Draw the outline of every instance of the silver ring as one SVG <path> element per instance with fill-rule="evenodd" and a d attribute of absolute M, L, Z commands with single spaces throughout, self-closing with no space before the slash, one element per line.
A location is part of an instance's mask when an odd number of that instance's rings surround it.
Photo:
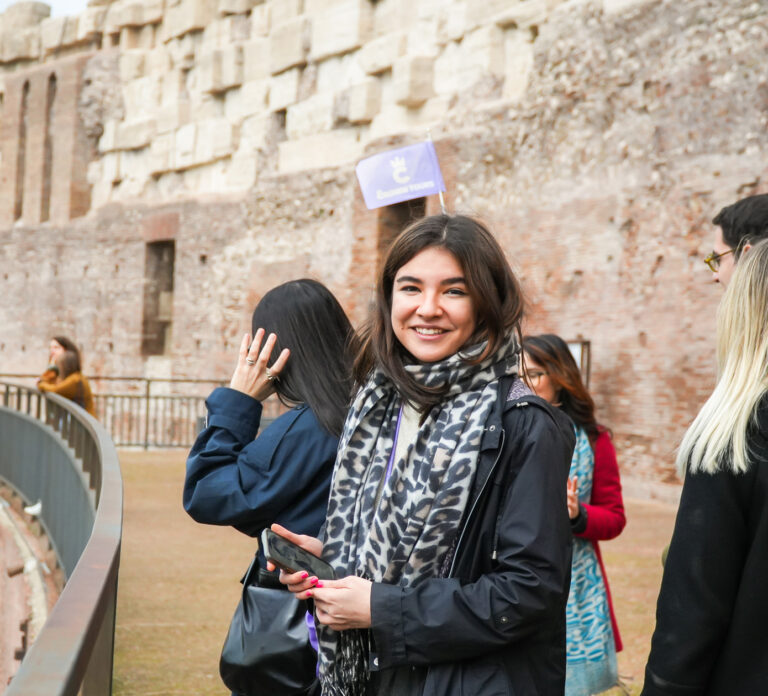
<path fill-rule="evenodd" d="M 250 358 L 246 358 L 245 362 L 249 365 L 251 366 L 255 365 L 255 361 Z"/>
<path fill-rule="evenodd" d="M 275 377 L 268 368 L 266 368 L 265 373 L 268 380 L 269 381 L 271 381 L 276 378 Z"/>

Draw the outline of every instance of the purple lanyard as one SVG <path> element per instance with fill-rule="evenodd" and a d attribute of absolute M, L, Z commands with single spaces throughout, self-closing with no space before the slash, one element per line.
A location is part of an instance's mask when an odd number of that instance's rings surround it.
<path fill-rule="evenodd" d="M 396 427 L 396 431 L 394 437 L 393 444 L 387 468 L 385 476 L 385 481 L 387 481 L 391 473 L 395 458 L 396 454 L 396 450 L 402 416 L 403 411 L 403 407 L 401 406 L 398 416 Z"/>

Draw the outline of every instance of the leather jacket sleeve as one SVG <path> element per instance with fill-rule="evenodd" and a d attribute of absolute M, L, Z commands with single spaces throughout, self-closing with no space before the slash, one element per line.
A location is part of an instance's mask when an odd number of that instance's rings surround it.
<path fill-rule="evenodd" d="M 512 473 L 504 479 L 507 488 L 500 509 L 484 511 L 491 533 L 486 538 L 496 537 L 496 558 L 492 558 L 491 547 L 483 554 L 486 567 L 478 569 L 471 581 L 463 583 L 456 577 L 429 579 L 413 588 L 374 583 L 371 596 L 372 630 L 379 669 L 402 665 L 419 665 L 470 658 L 511 643 L 531 637 L 542 638 L 549 631 L 564 630 L 564 610 L 569 588 L 572 540 L 566 502 L 566 482 L 575 439 L 569 422 L 561 427 L 546 410 L 530 406 L 526 408 L 513 408 L 504 417 L 505 440 L 502 447 L 500 464 Z"/>

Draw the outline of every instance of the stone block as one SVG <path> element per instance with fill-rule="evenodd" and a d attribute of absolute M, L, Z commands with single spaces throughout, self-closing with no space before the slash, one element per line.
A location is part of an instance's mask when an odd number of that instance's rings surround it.
<path fill-rule="evenodd" d="M 40 58 L 41 45 L 39 28 L 36 26 L 31 28 L 15 30 L 9 28 L 3 25 L 0 35 L 0 46 L 2 62 L 8 63 L 23 60 L 34 60 Z"/>
<path fill-rule="evenodd" d="M 300 17 L 273 27 L 269 40 L 270 44 L 270 73 L 276 74 L 288 68 L 305 65 L 308 51 L 310 25 L 306 18 Z"/>
<path fill-rule="evenodd" d="M 479 18 L 482 23 L 491 20 L 500 27 L 504 28 L 508 27 L 525 28 L 545 22 L 552 9 L 559 4 L 561 0 L 527 0 L 523 2 L 508 3 L 501 0 L 488 0 L 481 4 L 483 9 Z"/>
<path fill-rule="evenodd" d="M 315 95 L 287 108 L 286 117 L 286 132 L 289 139 L 298 139 L 311 134 L 332 130 L 334 122 L 334 93 L 324 93 Z"/>
<path fill-rule="evenodd" d="M 166 44 L 174 67 L 184 70 L 191 70 L 195 65 L 195 43 L 191 35 L 187 35 L 171 40 Z"/>
<path fill-rule="evenodd" d="M 467 0 L 461 0 L 458 2 L 453 2 L 448 10 L 445 14 L 441 27 L 441 38 L 445 41 L 458 41 L 464 36 L 465 32 L 472 29 L 474 24 L 470 19 L 470 10 Z"/>
<path fill-rule="evenodd" d="M 147 74 L 153 75 L 169 73 L 172 69 L 172 61 L 170 53 L 165 46 L 144 52 L 144 66 Z M 164 92 L 163 96 L 165 96 L 165 84 L 164 87 Z"/>
<path fill-rule="evenodd" d="M 465 60 L 465 64 L 479 74 L 489 74 L 499 77 L 503 77 L 505 72 L 504 58 L 505 56 L 504 33 L 498 26 L 491 24 L 476 29 L 465 35 L 462 41 L 462 50 Z"/>
<path fill-rule="evenodd" d="M 117 152 L 112 152 L 104 155 L 101 159 L 101 181 L 110 185 L 120 180 L 120 165 L 121 153 Z"/>
<path fill-rule="evenodd" d="M 346 111 L 346 117 L 351 123 L 356 124 L 369 123 L 380 110 L 381 106 L 381 84 L 379 80 L 373 78 L 351 87 L 347 90 L 345 95 L 347 108 Z"/>
<path fill-rule="evenodd" d="M 445 42 L 441 30 L 441 26 L 436 17 L 419 19 L 414 23 L 412 23 L 407 33 L 407 42 L 406 55 L 429 56 L 437 56 L 442 46 Z"/>
<path fill-rule="evenodd" d="M 280 174 L 284 174 L 311 169 L 333 167 L 351 163 L 360 157 L 362 153 L 362 146 L 358 138 L 358 131 L 354 128 L 344 128 L 310 136 L 297 140 L 289 140 L 278 143 L 278 166 Z"/>
<path fill-rule="evenodd" d="M 292 19 L 296 18 L 301 15 L 304 9 L 304 0 L 270 0 L 266 3 L 267 11 L 271 19 L 271 27 L 273 28 Z"/>
<path fill-rule="evenodd" d="M 123 82 L 127 82 L 144 76 L 145 64 L 145 52 L 141 50 L 128 50 L 120 53 L 119 60 L 119 67 L 120 77 Z"/>
<path fill-rule="evenodd" d="M 119 27 L 140 27 L 147 23 L 144 20 L 144 9 L 141 3 L 135 2 L 126 4 L 120 6 L 116 21 Z"/>
<path fill-rule="evenodd" d="M 523 97 L 527 89 L 534 62 L 534 50 L 527 31 L 519 30 L 505 31 L 505 78 L 503 88 L 503 98 L 516 101 Z"/>
<path fill-rule="evenodd" d="M 197 87 L 202 91 L 213 94 L 221 93 L 242 83 L 243 65 L 242 46 L 234 45 L 224 49 L 215 50 L 203 56 L 199 62 Z"/>
<path fill-rule="evenodd" d="M 319 93 L 333 91 L 337 92 L 364 81 L 367 76 L 356 59 L 356 54 L 347 54 L 326 59 L 316 66 L 316 91 Z"/>
<path fill-rule="evenodd" d="M 197 123 L 190 123 L 176 130 L 174 142 L 175 146 L 173 163 L 174 169 L 179 170 L 194 166 L 195 162 L 195 154 L 197 130 Z"/>
<path fill-rule="evenodd" d="M 217 11 L 217 0 L 182 0 L 179 4 L 166 10 L 163 22 L 163 40 L 182 36 L 192 31 L 201 31 L 213 21 Z"/>
<path fill-rule="evenodd" d="M 125 120 L 143 121 L 148 115 L 154 114 L 160 102 L 160 80 L 158 76 L 148 75 L 123 84 L 123 98 L 125 106 Z"/>
<path fill-rule="evenodd" d="M 403 32 L 392 35 L 383 36 L 368 42 L 357 52 L 356 59 L 363 70 L 368 74 L 375 75 L 390 69 L 397 59 L 405 55 L 407 44 L 407 36 Z"/>
<path fill-rule="evenodd" d="M 195 145 L 194 161 L 197 165 L 209 162 L 231 155 L 236 148 L 235 128 L 225 118 L 199 121 Z"/>
<path fill-rule="evenodd" d="M 373 23 L 372 7 L 369 0 L 340 0 L 325 7 L 318 5 L 311 17 L 312 24 L 311 45 L 311 58 L 316 61 L 332 56 L 358 49 L 371 38 Z"/>
<path fill-rule="evenodd" d="M 274 126 L 274 114 L 262 114 L 245 118 L 240 127 L 240 131 L 238 149 L 238 153 L 251 153 L 264 148 L 267 145 Z"/>
<path fill-rule="evenodd" d="M 117 131 L 118 121 L 111 119 L 105 121 L 102 134 L 99 140 L 98 148 L 100 152 L 107 153 L 117 149 Z"/>
<path fill-rule="evenodd" d="M 243 119 L 255 114 L 264 114 L 268 107 L 269 83 L 265 79 L 243 83 L 240 88 L 231 90 L 226 93 L 224 112 L 226 117 L 233 123 L 240 123 Z"/>
<path fill-rule="evenodd" d="M 73 45 L 78 41 L 77 34 L 78 23 L 76 17 L 56 17 L 46 19 L 41 22 L 40 29 L 40 39 L 43 52 L 47 54 L 55 51 L 65 46 Z"/>
<path fill-rule="evenodd" d="M 162 22 L 164 14 L 164 9 L 163 0 L 142 0 L 143 16 L 143 20 L 145 24 L 158 24 Z"/>
<path fill-rule="evenodd" d="M 426 56 L 412 56 L 398 59 L 393 66 L 392 86 L 394 99 L 397 104 L 411 108 L 419 106 L 435 94 L 434 85 L 434 58 Z"/>
<path fill-rule="evenodd" d="M 10 33 L 19 31 L 19 30 L 39 25 L 42 21 L 50 16 L 51 12 L 50 6 L 45 3 L 39 2 L 30 1 L 26 2 L 18 2 L 8 5 L 2 14 L 3 20 L 3 27 Z"/>
<path fill-rule="evenodd" d="M 273 111 L 284 109 L 297 102 L 301 75 L 300 68 L 293 68 L 271 78 L 269 88 L 269 109 Z"/>
<path fill-rule="evenodd" d="M 243 78 L 244 82 L 248 82 L 263 79 L 269 77 L 269 40 L 265 38 L 253 39 L 243 44 Z"/>
<path fill-rule="evenodd" d="M 117 148 L 121 150 L 133 150 L 145 148 L 149 145 L 157 130 L 156 119 L 144 119 L 146 120 L 131 122 L 122 122 L 118 124 L 116 139 Z"/>
<path fill-rule="evenodd" d="M 152 174 L 159 174 L 168 172 L 174 170 L 174 156 L 175 134 L 172 132 L 158 134 L 153 138 L 150 146 L 149 161 L 149 169 Z"/>
<path fill-rule="evenodd" d="M 227 48 L 233 45 L 233 43 L 242 43 L 250 38 L 250 26 L 246 17 L 230 15 L 217 19 L 207 26 L 203 32 L 202 43 L 200 50 L 201 53 L 206 53 L 212 50 Z"/>
<path fill-rule="evenodd" d="M 190 122 L 191 114 L 191 109 L 189 99 L 177 99 L 176 101 L 161 105 L 158 110 L 157 115 L 157 133 L 162 134 L 175 131 L 182 126 Z"/>
<path fill-rule="evenodd" d="M 251 38 L 255 39 L 268 36 L 270 31 L 271 25 L 270 4 L 262 4 L 254 7 L 251 11 Z"/>
<path fill-rule="evenodd" d="M 262 0 L 219 0 L 218 11 L 220 15 L 239 14 L 244 14 L 248 12 Z"/>
<path fill-rule="evenodd" d="M 231 158 L 227 172 L 227 187 L 233 190 L 245 190 L 255 185 L 257 177 L 258 167 L 258 162 L 256 157 L 251 154 L 237 154 Z"/>
<path fill-rule="evenodd" d="M 93 7 L 88 7 L 78 16 L 77 31 L 77 41 L 83 41 L 98 34 L 102 33 L 104 27 L 107 14 L 107 7 Z"/>

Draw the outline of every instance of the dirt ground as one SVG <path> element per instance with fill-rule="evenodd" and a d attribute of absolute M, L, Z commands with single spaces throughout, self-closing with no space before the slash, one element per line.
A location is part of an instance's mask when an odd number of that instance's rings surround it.
<path fill-rule="evenodd" d="M 177 450 L 143 452 L 124 450 L 119 452 L 125 485 L 124 526 L 119 588 L 115 654 L 114 696 L 169 696 L 173 694 L 229 696 L 218 675 L 218 657 L 239 593 L 239 581 L 255 549 L 255 541 L 227 527 L 220 528 L 197 524 L 182 510 L 181 499 L 186 452 Z M 619 658 L 619 673 L 632 694 L 639 693 L 654 621 L 655 602 L 661 577 L 660 553 L 671 534 L 675 508 L 652 502 L 626 500 L 628 523 L 621 537 L 602 546 L 617 615 L 625 647 Z"/>

